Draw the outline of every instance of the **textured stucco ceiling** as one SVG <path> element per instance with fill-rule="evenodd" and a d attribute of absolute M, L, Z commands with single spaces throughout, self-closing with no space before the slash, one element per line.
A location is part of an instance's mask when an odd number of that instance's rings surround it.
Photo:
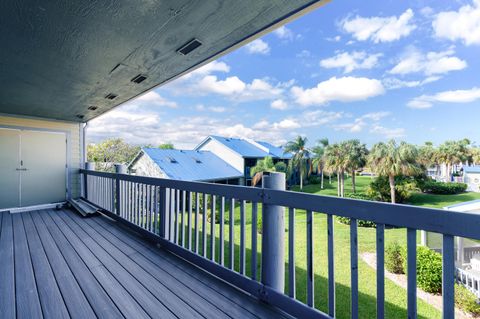
<path fill-rule="evenodd" d="M 0 6 L 0 113 L 16 114 L 64 120 L 85 122 L 154 87 L 162 84 L 252 39 L 273 26 L 284 22 L 320 5 L 326 1 L 286 0 L 176 0 L 156 1 L 152 0 L 134 1 L 128 0 L 106 1 L 77 0 L 73 1 L 1 1 Z M 197 38 L 203 45 L 187 55 L 180 54 L 176 50 L 193 38 Z M 130 81 L 138 74 L 145 74 L 148 78 L 139 85 Z M 118 96 L 113 100 L 104 99 L 110 92 Z M 88 110 L 88 106 L 97 106 L 97 110 Z"/>

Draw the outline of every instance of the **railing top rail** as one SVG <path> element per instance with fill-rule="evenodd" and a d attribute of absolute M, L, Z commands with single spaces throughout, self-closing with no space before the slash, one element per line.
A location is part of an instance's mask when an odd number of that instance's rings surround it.
<path fill-rule="evenodd" d="M 217 184 L 174 180 L 94 171 L 81 169 L 80 172 L 89 175 L 110 178 L 117 178 L 121 180 L 189 191 L 212 194 L 233 198 L 269 204 L 308 210 L 340 216 L 372 221 L 378 223 L 400 227 L 404 227 L 475 239 L 480 240 L 480 214 L 422 207 L 345 198 L 288 191 L 283 191 L 232 185 Z"/>

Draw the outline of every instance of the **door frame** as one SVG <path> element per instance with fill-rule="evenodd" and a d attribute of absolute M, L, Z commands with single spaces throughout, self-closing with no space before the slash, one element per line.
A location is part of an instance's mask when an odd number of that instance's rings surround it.
<path fill-rule="evenodd" d="M 71 166 L 71 132 L 67 130 L 42 128 L 25 126 L 0 125 L 0 129 L 8 129 L 24 131 L 42 132 L 61 133 L 65 134 L 66 140 L 66 156 L 65 179 L 65 184 L 66 188 L 65 193 L 65 200 L 71 199 L 71 188 L 70 181 L 72 180 L 70 168 Z"/>

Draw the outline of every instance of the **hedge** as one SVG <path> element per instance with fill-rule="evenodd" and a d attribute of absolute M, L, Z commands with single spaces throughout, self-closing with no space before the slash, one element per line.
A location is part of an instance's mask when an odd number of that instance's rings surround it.
<path fill-rule="evenodd" d="M 425 192 L 435 194 L 442 194 L 446 195 L 451 194 L 457 194 L 465 192 L 467 188 L 467 184 L 463 183 L 441 182 L 434 181 L 431 181 L 427 182 L 422 186 L 422 190 Z"/>

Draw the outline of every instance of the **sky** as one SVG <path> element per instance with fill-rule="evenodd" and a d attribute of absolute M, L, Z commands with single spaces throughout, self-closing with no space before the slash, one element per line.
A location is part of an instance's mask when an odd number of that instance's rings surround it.
<path fill-rule="evenodd" d="M 353 1 L 332 0 L 331 2 L 220 58 L 162 87 L 158 88 L 91 121 L 86 132 L 90 143 L 111 137 L 120 137 L 133 144 L 157 144 L 170 142 L 179 148 L 191 148 L 210 135 L 250 138 L 280 145 L 300 135 L 308 137 L 310 146 L 324 136 L 333 142 L 356 138 L 369 145 L 392 138 L 418 144 L 428 141 L 438 144 L 445 140 L 467 138 L 480 143 L 480 0 L 458 1 L 381 1 L 375 0 Z"/>

